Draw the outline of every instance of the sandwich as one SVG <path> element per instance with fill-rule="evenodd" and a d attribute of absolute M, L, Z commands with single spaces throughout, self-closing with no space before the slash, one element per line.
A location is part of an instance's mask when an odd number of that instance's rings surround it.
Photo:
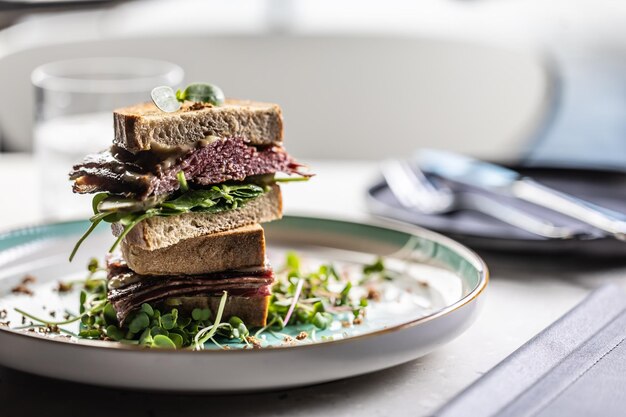
<path fill-rule="evenodd" d="M 108 297 L 120 325 L 144 305 L 174 307 L 182 314 L 201 307 L 215 312 L 224 291 L 229 295 L 222 314 L 239 317 L 250 327 L 265 326 L 270 295 L 274 274 L 266 258 L 264 233 L 260 223 L 281 219 L 282 213 L 281 181 L 307 179 L 310 175 L 284 150 L 282 111 L 276 104 L 239 100 L 204 100 L 191 97 L 174 108 L 164 112 L 158 102 L 138 104 L 113 111 L 114 135 L 112 147 L 97 154 L 90 155 L 73 167 L 69 175 L 76 193 L 93 193 L 93 215 L 89 229 L 74 248 L 70 260 L 82 242 L 101 221 L 111 223 L 115 240 L 107 257 Z"/>
<path fill-rule="evenodd" d="M 70 172 L 74 193 L 95 193 L 93 224 L 105 221 L 115 224 L 114 231 L 119 238 L 115 246 L 128 235 L 128 240 L 149 249 L 173 243 L 171 239 L 178 240 L 280 218 L 281 202 L 280 188 L 276 184 L 275 174 L 280 173 L 300 175 L 302 167 L 289 156 L 282 146 L 283 133 L 282 114 L 278 105 L 237 100 L 228 100 L 218 107 L 209 103 L 186 102 L 175 113 L 164 113 L 150 102 L 114 111 L 115 138 L 111 148 L 100 153 L 88 156 Z M 168 240 L 162 233 L 164 227 L 178 230 L 177 235 Z M 176 218 L 177 225 L 159 218 Z M 227 212 L 238 209 L 236 214 Z"/>

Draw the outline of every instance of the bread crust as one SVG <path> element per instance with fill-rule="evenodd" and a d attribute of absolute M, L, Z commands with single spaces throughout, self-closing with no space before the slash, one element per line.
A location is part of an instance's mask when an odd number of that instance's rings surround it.
<path fill-rule="evenodd" d="M 265 241 L 263 228 L 258 223 L 223 232 L 215 233 L 187 239 L 170 246 L 154 250 L 147 250 L 129 243 L 125 240 L 120 244 L 122 254 L 130 269 L 137 273 L 145 275 L 188 275 L 205 274 L 223 271 L 263 266 L 265 262 Z"/>
<path fill-rule="evenodd" d="M 173 245 L 184 240 L 254 224 L 272 221 L 282 217 L 282 197 L 279 185 L 274 184 L 268 192 L 248 202 L 241 208 L 218 213 L 187 213 L 179 215 L 164 217 L 157 216 L 143 220 L 132 229 L 123 240 L 123 244 L 129 247 L 134 246 L 143 250 L 152 251 Z M 112 226 L 114 236 L 119 236 L 123 230 L 123 226 L 115 222 Z"/>
<path fill-rule="evenodd" d="M 152 102 L 139 104 L 114 110 L 114 144 L 133 153 L 151 149 L 152 142 L 167 146 L 177 146 L 190 145 L 209 136 L 227 137 L 242 137 L 254 145 L 267 145 L 280 144 L 283 139 L 283 121 L 281 108 L 276 104 L 233 99 L 227 99 L 222 106 L 214 106 L 208 103 L 199 103 L 185 102 L 179 111 L 168 113 L 159 110 Z"/>

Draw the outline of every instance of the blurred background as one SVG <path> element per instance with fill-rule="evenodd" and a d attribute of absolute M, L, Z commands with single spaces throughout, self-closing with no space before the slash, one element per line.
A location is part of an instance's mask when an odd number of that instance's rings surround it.
<path fill-rule="evenodd" d="M 0 1 L 0 90 L 4 99 L 0 105 L 0 127 L 4 152 L 30 151 L 33 147 L 34 96 L 30 72 L 43 63 L 70 58 L 111 56 L 162 59 L 182 66 L 186 81 L 208 80 L 222 86 L 228 95 L 280 102 L 284 106 L 290 148 L 294 154 L 318 158 L 377 158 L 431 145 L 491 158 L 517 158 L 532 149 L 538 158 L 573 159 L 590 158 L 582 149 L 586 142 L 616 147 L 616 152 L 607 152 L 605 163 L 622 164 L 626 155 L 626 142 L 621 139 L 626 131 L 626 4 L 618 1 L 569 1 L 509 0 L 505 1 L 399 0 L 380 1 L 230 0 L 54 1 L 46 0 Z M 538 142 L 548 124 L 552 136 L 568 136 L 563 147 Z M 604 121 L 590 130 L 588 120 Z"/>
<path fill-rule="evenodd" d="M 626 3 L 618 1 L 460 0 L 339 0 L 138 0 L 134 1 L 90 0 L 0 0 L 0 150 L 4 153 L 38 153 L 37 164 L 45 167 L 49 177 L 51 144 L 75 155 L 102 148 L 110 139 L 110 109 L 144 99 L 155 80 L 174 86 L 193 81 L 209 81 L 221 86 L 228 96 L 276 102 L 284 108 L 288 150 L 303 159 L 377 160 L 405 155 L 420 147 L 438 147 L 492 160 L 524 164 L 624 170 L 626 148 Z M 94 67 L 118 81 L 96 87 L 79 79 L 94 77 Z M 35 71 L 40 65 L 71 59 L 88 59 L 62 66 Z M 99 120 L 70 117 L 54 124 L 59 116 L 101 112 Z M 113 68 L 93 58 L 134 58 Z M 79 98 L 86 94 L 115 94 L 117 100 Z M 157 69 L 139 58 L 162 61 Z M 10 160 L 0 158 L 0 166 Z"/>

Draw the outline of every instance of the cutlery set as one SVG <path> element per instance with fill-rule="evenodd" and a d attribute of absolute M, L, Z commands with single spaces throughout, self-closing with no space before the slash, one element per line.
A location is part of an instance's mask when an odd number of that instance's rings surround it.
<path fill-rule="evenodd" d="M 417 152 L 411 160 L 385 160 L 381 166 L 381 172 L 392 194 L 404 208 L 431 215 L 444 215 L 462 210 L 473 211 L 546 239 L 569 239 L 575 237 L 583 240 L 590 234 L 590 230 L 569 226 L 559 226 L 548 220 L 506 202 L 519 200 L 543 207 L 591 226 L 596 234 L 600 230 L 605 236 L 626 241 L 626 215 L 616 212 L 549 187 L 508 168 L 454 153 L 428 149 Z"/>

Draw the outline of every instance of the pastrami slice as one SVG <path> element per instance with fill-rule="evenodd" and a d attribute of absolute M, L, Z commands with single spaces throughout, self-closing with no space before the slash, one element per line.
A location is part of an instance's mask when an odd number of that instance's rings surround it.
<path fill-rule="evenodd" d="M 271 287 L 274 281 L 274 274 L 269 264 L 244 269 L 223 271 L 209 274 L 195 275 L 180 275 L 168 276 L 140 275 L 131 270 L 123 259 L 117 255 L 112 255 L 107 259 L 108 285 L 109 289 L 107 297 L 116 311 L 118 320 L 122 325 L 130 313 L 140 308 L 143 303 L 154 304 L 162 303 L 169 299 L 176 298 L 201 297 L 220 297 L 224 290 L 228 292 L 230 298 L 242 297 L 248 299 L 248 303 L 268 304 L 265 298 L 269 296 Z"/>
<path fill-rule="evenodd" d="M 230 181 L 242 181 L 251 176 L 274 174 L 280 172 L 291 174 L 296 173 L 301 166 L 297 163 L 279 145 L 260 148 L 248 145 L 242 138 L 217 139 L 203 146 L 199 146 L 176 155 L 163 158 L 145 154 L 129 156 L 124 150 L 109 149 L 98 154 L 88 156 L 70 172 L 70 179 L 74 180 L 74 192 L 81 193 L 108 192 L 142 200 L 150 197 L 170 194 L 179 188 L 178 173 L 183 171 L 188 182 L 203 186 Z"/>

